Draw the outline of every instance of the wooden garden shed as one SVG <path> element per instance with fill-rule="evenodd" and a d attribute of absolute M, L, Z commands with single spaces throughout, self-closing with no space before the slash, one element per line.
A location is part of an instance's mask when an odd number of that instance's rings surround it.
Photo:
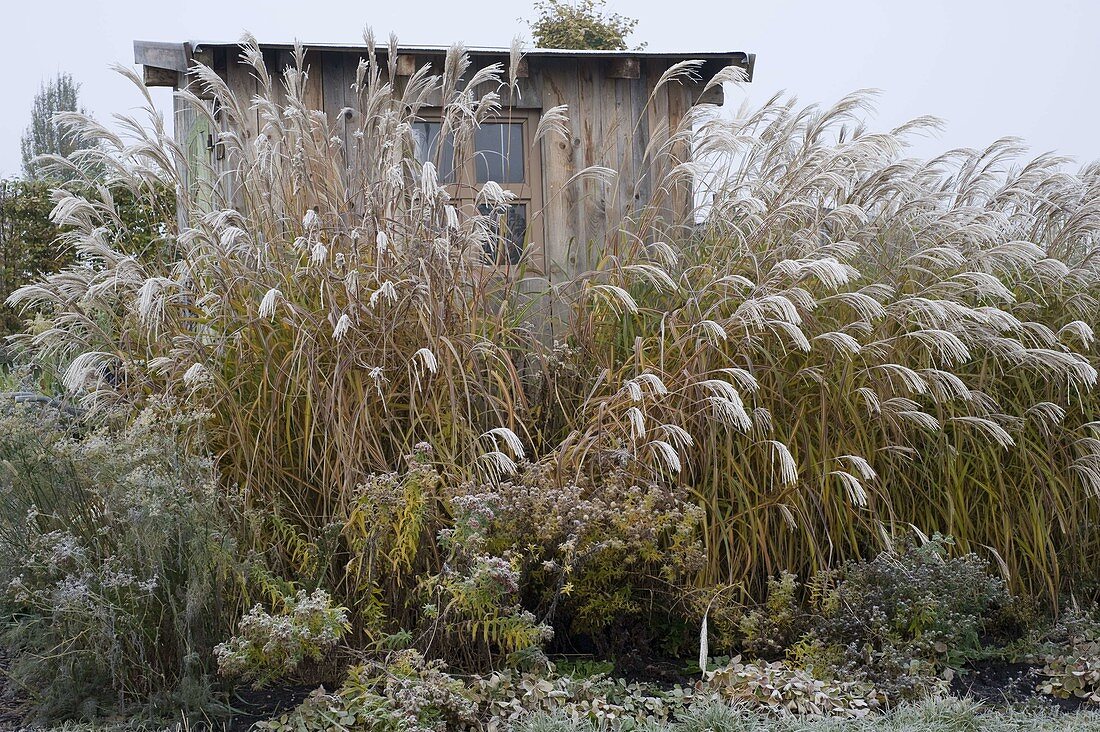
<path fill-rule="evenodd" d="M 724 68 L 736 65 L 751 80 L 755 56 L 741 51 L 686 53 L 536 49 L 525 52 L 518 73 L 518 95 L 503 89 L 501 118 L 483 125 L 476 135 L 474 163 L 448 174 L 478 182 L 495 180 L 518 197 L 505 224 L 517 246 L 530 247 L 548 277 L 553 270 L 575 271 L 583 265 L 584 243 L 597 241 L 614 231 L 618 221 L 654 201 L 654 185 L 664 168 L 691 157 L 690 145 L 667 145 L 662 155 L 654 154 L 695 104 L 722 104 L 721 85 L 705 90 L 707 83 Z M 249 97 L 257 90 L 250 68 L 240 60 L 238 43 L 199 41 L 169 43 L 136 41 L 134 62 L 143 67 L 145 85 L 183 88 L 188 82 L 188 70 L 196 60 L 214 69 L 236 93 Z M 368 53 L 365 45 L 307 44 L 307 98 L 346 139 L 356 125 L 346 108 L 353 107 L 351 87 L 360 58 Z M 204 157 L 217 170 L 216 135 L 201 126 L 204 122 L 176 100 L 175 137 L 191 156 Z M 398 46 L 397 76 L 409 75 L 426 63 L 442 68 L 447 46 Z M 568 105 L 570 137 L 546 136 L 535 147 L 530 144 L 540 113 L 559 105 Z M 684 224 L 693 206 L 691 185 L 659 198 L 662 225 Z M 687 83 L 669 83 L 654 93 L 658 80 L 673 64 L 690 59 L 703 61 L 697 80 Z M 292 63 L 293 43 L 261 43 L 268 71 L 274 75 Z M 510 49 L 469 47 L 470 73 L 493 62 L 509 67 Z M 607 166 L 620 172 L 614 187 L 595 180 L 570 182 L 576 172 L 593 165 Z M 418 132 L 431 145 L 434 122 L 427 113 Z M 261 133 L 258 120 L 251 134 Z"/>

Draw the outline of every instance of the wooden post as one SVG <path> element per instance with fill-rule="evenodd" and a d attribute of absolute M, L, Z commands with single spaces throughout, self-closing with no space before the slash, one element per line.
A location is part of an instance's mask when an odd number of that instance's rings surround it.
<path fill-rule="evenodd" d="M 416 62 L 417 60 L 415 56 L 407 54 L 397 56 L 396 73 L 398 76 L 407 77 L 413 75 L 417 68 Z"/>
<path fill-rule="evenodd" d="M 145 87 L 170 87 L 177 90 L 179 83 L 179 72 L 172 69 L 167 69 L 150 66 L 143 66 L 143 78 Z"/>

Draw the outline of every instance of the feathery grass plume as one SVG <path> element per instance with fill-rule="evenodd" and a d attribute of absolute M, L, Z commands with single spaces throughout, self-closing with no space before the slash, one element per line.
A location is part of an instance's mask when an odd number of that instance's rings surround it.
<path fill-rule="evenodd" d="M 83 264 L 53 277 L 40 289 L 25 289 L 12 302 L 52 309 L 56 327 L 31 339 L 39 355 L 53 354 L 64 363 L 65 384 L 95 407 L 126 405 L 134 409 L 161 392 L 201 399 L 211 415 L 210 434 L 225 481 L 244 487 L 252 505 L 275 511 L 307 541 L 319 541 L 327 525 L 346 517 L 358 488 L 372 474 L 398 470 L 413 446 L 426 441 L 443 472 L 457 479 L 476 477 L 486 432 L 522 459 L 526 396 L 520 374 L 539 357 L 538 340 L 520 324 L 510 306 L 514 277 L 480 278 L 483 232 L 490 227 L 475 211 L 456 216 L 431 162 L 420 165 L 413 156 L 411 126 L 426 98 L 440 96 L 449 133 L 462 140 L 499 108 L 491 97 L 473 98 L 464 88 L 470 62 L 460 47 L 451 50 L 443 77 L 420 72 L 399 90 L 389 82 L 393 72 L 371 53 L 360 64 L 355 81 L 355 128 L 347 146 L 329 129 L 332 122 L 306 105 L 305 49 L 296 47 L 291 66 L 272 73 L 254 40 L 244 38 L 241 56 L 259 80 L 255 98 L 238 98 L 213 71 L 200 65 L 180 99 L 219 128 L 227 168 L 189 175 L 182 150 L 162 126 L 125 125 L 141 135 L 135 140 L 120 140 L 88 118 L 68 120 L 105 140 L 94 161 L 140 196 L 152 179 L 180 191 L 180 221 L 172 233 L 177 254 L 173 261 L 145 263 L 120 255 L 100 234 L 117 226 L 110 203 L 63 192 L 55 215 L 73 226 L 71 237 Z M 346 598 L 363 600 L 334 563 L 329 581 Z M 497 208 L 509 202 L 499 187 L 486 186 L 482 198 Z M 500 84 L 500 67 L 477 70 L 478 83 Z M 496 472 L 510 472 L 511 458 L 497 452 Z M 245 120 L 260 119 L 259 133 L 250 139 Z"/>
<path fill-rule="evenodd" d="M 635 214 L 604 245 L 593 272 L 581 276 L 596 307 L 577 311 L 570 332 L 591 360 L 581 413 L 595 418 L 567 448 L 578 455 L 614 434 L 629 442 L 631 426 L 614 416 L 626 410 L 615 387 L 644 370 L 667 383 L 670 397 L 644 406 L 647 422 L 677 425 L 692 441 L 680 447 L 684 480 L 706 512 L 707 582 L 742 582 L 759 593 L 764 579 L 782 568 L 804 573 L 841 557 L 858 556 L 891 540 L 890 527 L 911 525 L 958 536 L 961 549 L 994 553 L 1018 590 L 1052 594 L 1098 577 L 1090 562 L 1100 544 L 1088 527 L 1094 515 L 1095 455 L 1084 436 L 1095 413 L 1095 354 L 1091 330 L 1098 319 L 1095 250 L 1100 210 L 1098 165 L 1069 173 L 1063 160 L 1046 155 L 1028 163 L 1015 143 L 1001 140 L 982 151 L 959 150 L 927 162 L 904 157 L 906 139 L 938 124 L 926 118 L 887 134 L 869 133 L 863 125 L 869 96 L 859 92 L 824 110 L 777 96 L 758 109 L 703 122 L 693 143 L 710 204 L 697 212 L 692 235 L 669 233 L 676 257 L 657 261 L 652 250 L 623 251 L 619 242 L 643 237 L 645 213 Z M 677 285 L 667 289 L 623 266 L 641 260 L 664 271 Z M 753 389 L 719 387 L 719 371 L 735 367 L 752 376 Z"/>
<path fill-rule="evenodd" d="M 353 128 L 346 141 L 306 105 L 304 56 L 274 77 L 253 38 L 243 40 L 241 57 L 253 66 L 258 93 L 238 99 L 213 71 L 200 66 L 180 99 L 219 128 L 229 170 L 188 177 L 184 153 L 158 122 L 128 125 L 138 138 L 125 141 L 87 119 L 69 120 L 103 142 L 76 162 L 95 162 L 141 197 L 155 180 L 182 192 L 172 261 L 144 263 L 118 253 L 101 233 L 116 226 L 110 203 L 61 191 L 55 212 L 82 263 L 12 296 L 11 304 L 47 310 L 52 323 L 25 342 L 44 359 L 62 363 L 68 385 L 90 405 L 138 407 L 154 394 L 192 393 L 186 373 L 201 362 L 210 379 L 202 391 L 223 478 L 244 486 L 254 505 L 273 506 L 313 541 L 346 517 L 368 475 L 398 471 L 415 444 L 427 443 L 441 480 L 460 481 L 512 473 L 521 447 L 565 476 L 597 473 L 610 461 L 644 480 L 671 479 L 688 488 L 706 515 L 702 537 L 709 561 L 699 581 L 738 584 L 755 593 L 781 568 L 801 573 L 890 544 L 894 526 L 953 535 L 962 551 L 995 551 L 1018 589 L 1054 595 L 1096 575 L 1100 444 L 1091 433 L 1096 414 L 1097 241 L 1100 230 L 1100 164 L 1072 171 L 1054 155 L 1026 161 L 1012 139 L 923 161 L 905 157 L 907 139 L 938 124 L 927 117 L 883 134 L 866 129 L 871 94 L 858 91 L 825 108 L 778 96 L 726 119 L 698 109 L 676 127 L 653 130 L 644 147 L 650 197 L 612 226 L 603 241 L 581 242 L 583 270 L 545 294 L 560 352 L 524 322 L 532 294 L 520 291 L 522 266 L 482 276 L 490 219 L 451 200 L 433 162 L 416 162 L 411 125 L 429 101 L 442 100 L 441 129 L 464 151 L 478 125 L 501 111 L 498 93 L 472 94 L 472 83 L 499 90 L 507 84 L 500 66 L 473 69 L 461 46 L 450 49 L 440 76 L 425 65 L 401 87 L 391 84 L 394 50 L 382 65 L 370 33 L 354 82 Z M 626 162 L 606 149 L 568 185 L 618 189 Z M 366 614 L 366 594 L 335 560 L 326 569 L 343 605 Z M 669 220 L 669 204 L 694 178 L 709 202 L 685 220 Z M 565 108 L 547 109 L 535 138 L 569 133 Z M 670 67 L 660 84 L 675 84 L 698 73 L 697 62 Z M 393 582 L 387 612 L 413 612 Z M 507 196 L 487 185 L 479 198 L 492 206 L 508 206 Z M 635 170 L 625 186 L 637 197 L 645 176 Z M 412 564 L 439 559 L 427 544 Z M 410 515 L 439 516 L 413 501 Z M 246 117 L 260 122 L 250 139 Z"/>

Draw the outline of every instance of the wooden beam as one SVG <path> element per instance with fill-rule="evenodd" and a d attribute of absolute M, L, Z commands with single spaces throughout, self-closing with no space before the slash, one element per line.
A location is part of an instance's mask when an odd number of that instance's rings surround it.
<path fill-rule="evenodd" d="M 626 58 L 615 58 L 611 60 L 608 75 L 609 78 L 627 79 L 638 79 L 640 76 L 640 63 L 638 58 L 624 57 Z"/>
<path fill-rule="evenodd" d="M 746 72 L 746 81 L 751 82 L 753 81 L 756 58 L 756 53 L 751 53 L 746 56 L 745 68 Z"/>
<path fill-rule="evenodd" d="M 721 84 L 719 84 L 701 93 L 694 103 L 699 104 L 712 104 L 720 107 L 724 102 L 724 90 Z"/>
<path fill-rule="evenodd" d="M 413 75 L 417 69 L 416 62 L 416 56 L 405 54 L 397 56 L 396 73 L 399 76 L 408 77 Z"/>
<path fill-rule="evenodd" d="M 170 69 L 180 72 L 187 72 L 189 54 L 187 45 L 179 43 L 170 43 L 135 41 L 134 46 L 135 64 L 156 67 L 162 69 Z"/>
<path fill-rule="evenodd" d="M 214 55 L 212 49 L 202 49 L 193 53 L 191 58 L 194 63 L 199 63 L 212 68 L 214 64 Z M 191 70 L 189 66 L 187 70 Z"/>
<path fill-rule="evenodd" d="M 176 70 L 161 68 L 153 66 L 143 66 L 143 78 L 145 87 L 170 87 L 174 89 L 178 88 L 179 80 L 179 74 Z"/>

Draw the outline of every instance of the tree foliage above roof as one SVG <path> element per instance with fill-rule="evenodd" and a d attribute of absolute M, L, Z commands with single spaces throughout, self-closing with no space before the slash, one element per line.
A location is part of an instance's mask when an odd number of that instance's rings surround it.
<path fill-rule="evenodd" d="M 628 46 L 626 39 L 634 30 L 639 21 L 614 13 L 607 13 L 605 9 L 606 0 L 538 0 L 533 6 L 539 17 L 533 21 L 528 21 L 537 47 L 546 48 L 598 50 L 626 50 Z"/>

